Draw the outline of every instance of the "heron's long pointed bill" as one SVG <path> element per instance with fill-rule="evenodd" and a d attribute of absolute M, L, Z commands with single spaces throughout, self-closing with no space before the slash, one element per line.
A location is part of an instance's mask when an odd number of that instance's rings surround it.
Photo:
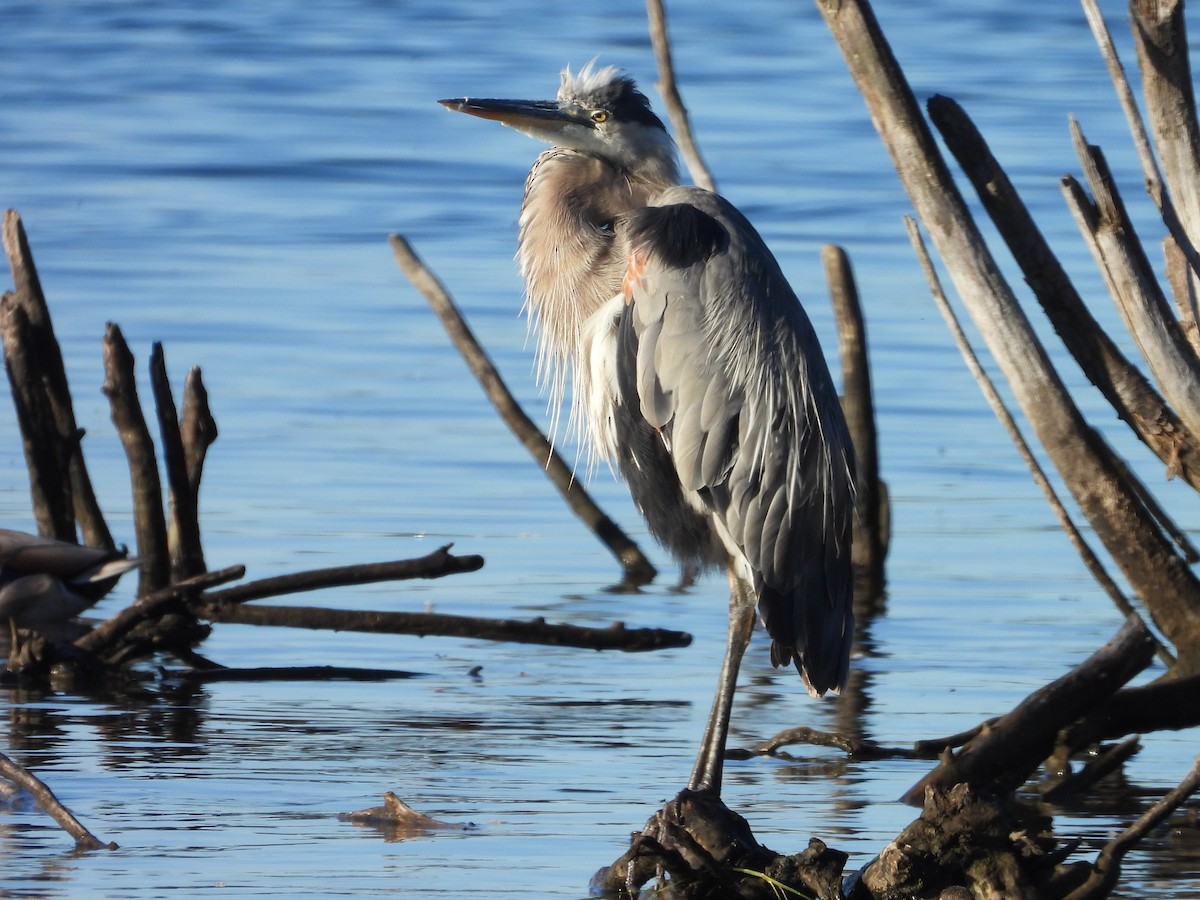
<path fill-rule="evenodd" d="M 440 104 L 448 108 L 482 118 L 496 121 L 535 137 L 551 140 L 569 126 L 580 124 L 578 119 L 556 101 L 538 101 L 460 98 L 438 100 Z"/>

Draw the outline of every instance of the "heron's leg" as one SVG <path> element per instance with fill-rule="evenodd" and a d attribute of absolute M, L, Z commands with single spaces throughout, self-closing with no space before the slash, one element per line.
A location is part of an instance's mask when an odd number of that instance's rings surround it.
<path fill-rule="evenodd" d="M 729 629 L 726 653 L 717 690 L 696 763 L 688 785 L 689 790 L 709 790 L 719 796 L 721 789 L 724 757 L 732 707 L 741 662 L 753 630 L 756 610 L 756 598 L 750 586 L 730 571 L 731 584 Z"/>

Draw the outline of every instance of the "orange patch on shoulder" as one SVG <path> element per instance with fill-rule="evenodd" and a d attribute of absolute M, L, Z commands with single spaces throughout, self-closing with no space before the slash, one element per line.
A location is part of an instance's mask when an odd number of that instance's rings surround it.
<path fill-rule="evenodd" d="M 630 253 L 629 262 L 626 273 L 622 282 L 622 291 L 627 306 L 632 300 L 635 287 L 644 287 L 644 278 L 646 263 L 646 259 L 635 250 Z"/>

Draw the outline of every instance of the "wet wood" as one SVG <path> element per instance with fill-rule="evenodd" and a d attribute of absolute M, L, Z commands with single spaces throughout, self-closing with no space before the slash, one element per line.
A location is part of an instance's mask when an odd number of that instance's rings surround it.
<path fill-rule="evenodd" d="M 150 359 L 150 374 L 163 450 L 163 463 L 168 482 L 170 515 L 167 535 L 173 581 L 181 581 L 206 571 L 201 541 L 196 502 L 197 497 L 193 489 L 177 409 L 168 378 L 164 351 L 161 342 L 154 342 Z"/>
<path fill-rule="evenodd" d="M 111 842 L 105 842 L 95 836 L 65 807 L 48 786 L 30 771 L 0 752 L 0 775 L 30 793 L 37 802 L 40 808 L 54 819 L 56 823 L 74 839 L 77 850 L 88 851 L 101 849 L 114 850 L 118 849 L 118 844 Z"/>
<path fill-rule="evenodd" d="M 962 107 L 949 97 L 933 97 L 928 104 L 929 116 L 971 183 L 1058 336 L 1089 379 L 1142 442 L 1159 457 L 1171 475 L 1177 475 L 1200 490 L 1200 444 L 1158 392 L 1101 327 L 1087 307 L 991 150 Z"/>
<path fill-rule="evenodd" d="M 198 514 L 199 502 L 199 491 L 204 461 L 209 447 L 216 441 L 219 434 L 216 421 L 209 407 L 208 396 L 199 367 L 193 366 L 185 378 L 180 418 L 180 430 L 184 453 L 187 478 L 192 503 Z"/>
<path fill-rule="evenodd" d="M 431 305 L 450 337 L 504 421 L 539 464 L 575 513 L 611 551 L 623 568 L 623 584 L 632 587 L 649 583 L 658 572 L 634 542 L 597 505 L 576 478 L 575 470 L 566 463 L 514 398 L 487 354 L 480 345 L 449 294 L 438 279 L 421 261 L 402 236 L 394 234 L 389 238 L 397 264 Z"/>
<path fill-rule="evenodd" d="M 204 683 L 253 682 L 334 681 L 377 682 L 421 677 L 421 673 L 399 670 L 335 666 L 303 666 L 235 668 L 217 666 L 210 664 L 203 667 L 171 672 L 164 676 L 185 682 Z"/>
<path fill-rule="evenodd" d="M 441 830 L 473 830 L 476 826 L 472 823 L 451 823 L 435 819 L 414 809 L 398 797 L 394 792 L 389 791 L 384 793 L 384 805 L 347 813 L 338 813 L 338 820 L 358 825 L 375 827 L 382 830 L 390 836 L 403 835 L 412 835 Z"/>
<path fill-rule="evenodd" d="M 10 291 L 0 297 L 0 338 L 3 342 L 5 362 L 28 471 L 33 511 L 39 534 L 45 537 L 72 542 L 76 540 L 72 493 L 67 463 L 72 451 L 60 433 L 53 415 L 46 384 L 37 371 L 34 360 L 32 329 L 27 313 Z"/>
<path fill-rule="evenodd" d="M 629 849 L 616 862 L 598 872 L 590 886 L 594 894 L 617 896 L 640 896 L 638 890 L 648 882 L 669 877 L 670 891 L 666 896 L 683 900 L 718 897 L 728 900 L 764 900 L 786 896 L 840 898 L 842 873 L 848 856 L 813 837 L 805 850 L 787 857 L 759 844 L 745 819 L 707 791 L 684 791 L 651 817 L 644 828 L 633 835 Z"/>
<path fill-rule="evenodd" d="M 629 629 L 619 622 L 603 628 L 548 623 L 542 618 L 525 621 L 495 619 L 444 614 L 345 610 L 313 607 L 286 607 L 253 604 L 236 606 L 206 605 L 198 610 L 211 621 L 265 626 L 446 637 L 573 647 L 596 650 L 649 651 L 690 645 L 692 637 L 684 632 L 647 628 Z"/>
<path fill-rule="evenodd" d="M 207 573 L 176 583 L 140 598 L 132 605 L 122 610 L 75 641 L 75 645 L 78 649 L 100 657 L 108 656 L 115 652 L 126 635 L 136 627 L 151 619 L 163 615 L 172 604 L 178 604 L 187 598 L 194 597 L 204 590 L 242 578 L 246 567 L 238 565 Z"/>
<path fill-rule="evenodd" d="M 138 397 L 134 367 L 135 361 L 119 327 L 108 322 L 102 344 L 105 375 L 103 391 L 109 400 L 112 420 L 124 449 L 129 466 L 137 555 L 142 561 L 139 577 L 138 597 L 143 597 L 155 593 L 168 585 L 171 579 L 166 520 L 162 503 L 162 489 L 154 446 Z"/>

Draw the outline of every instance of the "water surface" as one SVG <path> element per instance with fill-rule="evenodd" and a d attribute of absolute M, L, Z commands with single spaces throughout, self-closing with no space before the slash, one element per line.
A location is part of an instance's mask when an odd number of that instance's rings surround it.
<path fill-rule="evenodd" d="M 132 541 L 125 464 L 103 398 L 100 341 L 106 320 L 119 322 L 143 369 L 152 341 L 163 341 L 174 382 L 200 364 L 222 432 L 206 466 L 201 515 L 210 566 L 246 563 L 251 577 L 424 554 L 444 543 L 487 557 L 482 572 L 428 583 L 322 592 L 299 603 L 685 628 L 697 637 L 691 648 L 645 655 L 219 626 L 202 650 L 225 665 L 347 664 L 410 669 L 423 677 L 391 683 L 149 684 L 135 695 L 102 701 L 70 693 L 5 695 L 4 750 L 36 770 L 93 830 L 122 849 L 78 856 L 48 818 L 21 806 L 0 813 L 1 891 L 15 897 L 301 896 L 381 894 L 581 897 L 593 870 L 619 856 L 630 832 L 687 779 L 722 648 L 726 602 L 720 576 L 678 593 L 667 560 L 660 582 L 635 596 L 606 592 L 619 572 L 497 420 L 426 306 L 394 267 L 385 236 L 402 231 L 446 281 L 521 401 L 541 417 L 512 257 L 523 176 L 539 147 L 517 133 L 442 110 L 435 98 L 465 95 L 550 96 L 563 64 L 619 63 L 651 89 L 655 77 L 641 4 L 405 2 L 151 4 L 144 2 L 10 2 L 0 63 L 0 202 L 24 215 L 63 348 L 93 476 L 115 534 Z M 791 725 L 855 729 L 886 744 L 952 733 L 999 713 L 1091 652 L 1121 623 L 1084 571 L 960 362 L 912 258 L 900 219 L 911 211 L 816 8 L 751 0 L 733 7 L 671 9 L 678 73 L 700 142 L 723 190 L 765 234 L 831 350 L 835 345 L 819 259 L 820 245 L 836 241 L 851 253 L 868 314 L 884 468 L 895 505 L 887 616 L 872 624 L 860 713 L 807 699 L 792 673 L 771 671 L 762 642 L 750 649 L 732 741 L 746 745 Z M 917 92 L 954 95 L 976 119 L 1102 321 L 1116 320 L 1058 192 L 1058 176 L 1075 168 L 1066 126 L 1069 113 L 1105 151 L 1156 242 L 1120 114 L 1080 11 L 1071 4 L 975 2 L 879 3 L 876 10 Z M 907 761 L 849 764 L 829 750 L 797 750 L 798 759 L 732 763 L 727 796 L 772 848 L 796 850 L 817 834 L 864 864 L 915 815 L 895 801 L 928 767 Z M 1144 802 L 1178 782 L 1195 752 L 1194 732 L 1154 738 L 1128 768 L 1129 785 L 1059 820 L 1091 853 Z M 1194 834 L 1164 830 L 1129 860 L 1129 897 L 1171 897 L 1199 889 Z M 435 818 L 479 826 L 401 841 L 337 820 L 336 813 L 376 805 L 389 789 Z M 12 412 L 0 407 L 0 521 L 33 527 Z M 600 472 L 592 486 L 604 507 L 644 542 L 645 533 L 621 488 Z M 1188 527 L 1196 525 L 1193 498 L 1145 464 L 1141 470 Z M 1121 448 L 1134 444 L 1070 368 L 1082 405 Z M 1104 6 L 1132 67 L 1121 4 Z M 132 582 L 100 607 L 105 615 L 131 600 Z"/>

